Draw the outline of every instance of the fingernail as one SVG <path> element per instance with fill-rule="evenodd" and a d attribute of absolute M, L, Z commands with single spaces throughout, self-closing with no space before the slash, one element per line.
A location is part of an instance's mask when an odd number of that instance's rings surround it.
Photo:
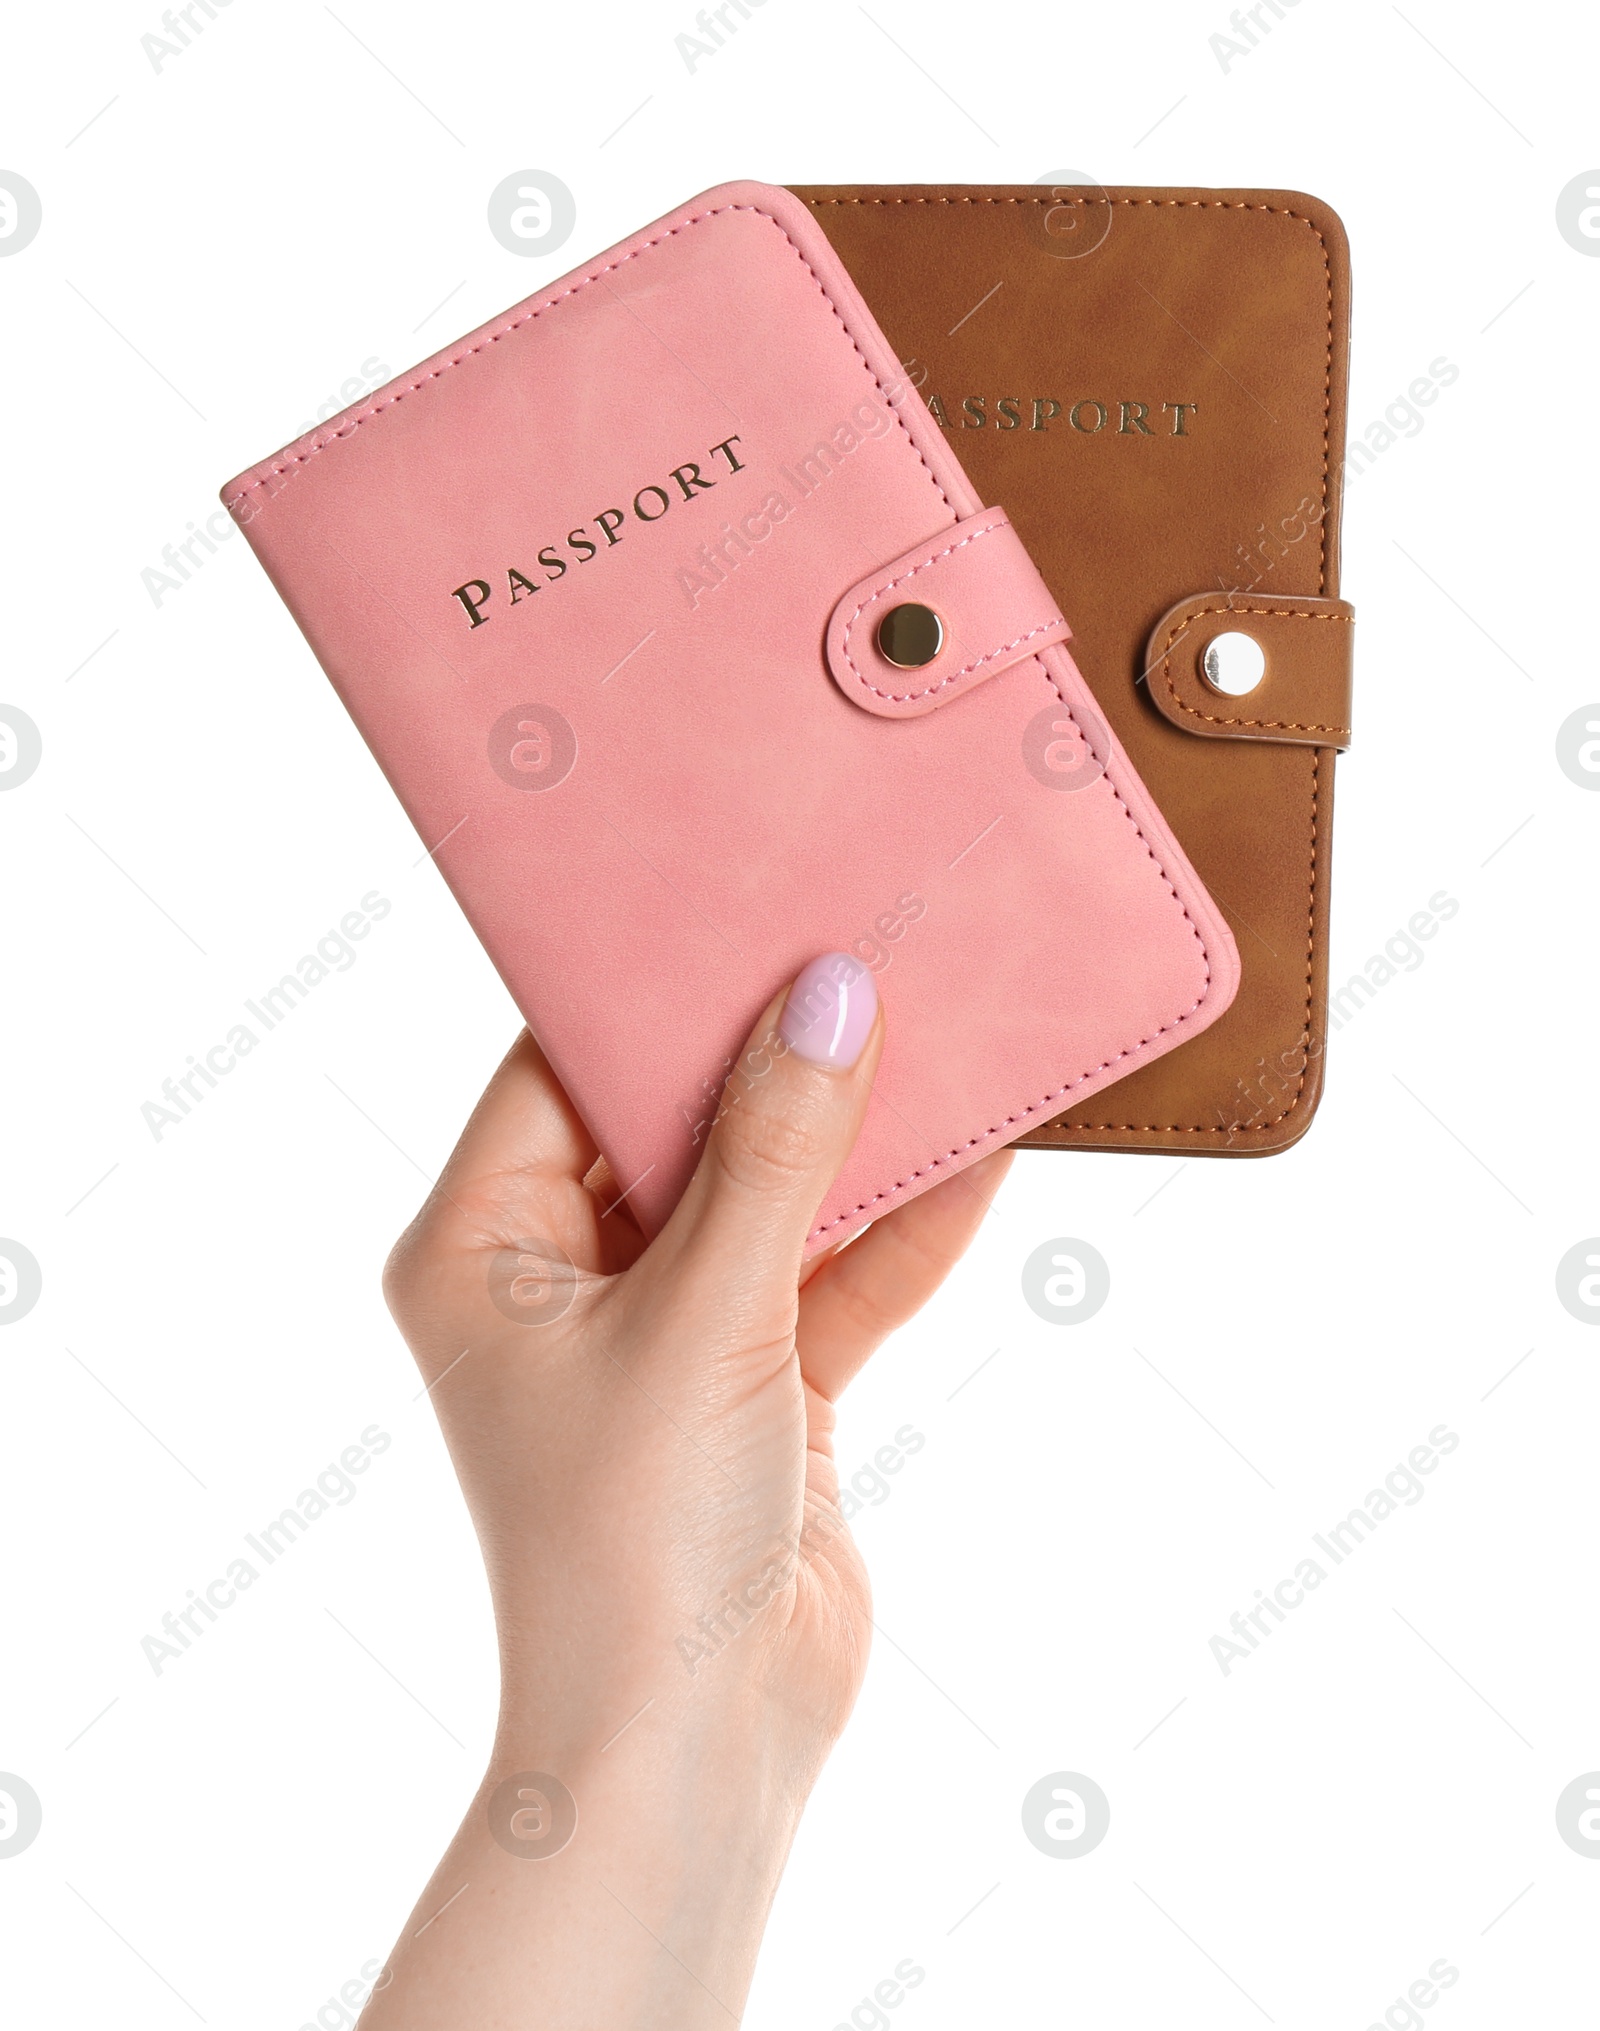
<path fill-rule="evenodd" d="M 855 1064 L 871 1032 L 880 1002 L 871 970 L 850 954 L 835 952 L 821 956 L 806 966 L 794 981 L 779 1020 L 778 1031 L 793 1052 L 807 1062 L 835 1069 L 847 1069 Z"/>

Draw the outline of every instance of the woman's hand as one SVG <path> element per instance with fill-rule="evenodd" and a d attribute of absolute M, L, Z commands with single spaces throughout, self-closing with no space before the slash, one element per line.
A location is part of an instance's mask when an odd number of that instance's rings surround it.
<path fill-rule="evenodd" d="M 835 1399 L 876 1347 L 933 1293 L 975 1231 L 1010 1159 L 1001 1151 L 891 1213 L 856 1239 L 803 1264 L 805 1236 L 859 1129 L 884 1036 L 872 974 L 837 953 L 817 962 L 765 1013 L 729 1082 L 701 1164 L 666 1227 L 647 1247 L 592 1142 L 531 1038 L 524 1033 L 494 1077 L 432 1195 L 390 1258 L 385 1291 L 429 1387 L 483 1547 L 500 1635 L 503 1709 L 491 1767 L 467 1818 L 411 1918 L 362 2022 L 371 2031 L 453 2026 L 695 2026 L 738 2021 L 767 1910 L 804 1800 L 860 1689 L 871 1623 L 866 1573 L 840 1516 L 832 1443 Z"/>

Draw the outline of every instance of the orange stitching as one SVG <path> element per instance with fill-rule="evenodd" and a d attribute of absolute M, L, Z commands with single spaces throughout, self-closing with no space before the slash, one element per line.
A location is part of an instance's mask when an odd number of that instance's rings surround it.
<path fill-rule="evenodd" d="M 1235 1137 L 1266 1133 L 1286 1120 L 1301 1102 L 1311 1062 L 1307 1048 L 1312 1038 L 1311 1019 L 1313 999 L 1315 942 L 1314 896 L 1318 833 L 1320 750 L 1313 749 L 1310 849 L 1308 884 L 1308 912 L 1305 1022 L 1294 1048 L 1307 1058 L 1293 1089 L 1293 1097 L 1285 1108 L 1270 1120 L 1245 1126 L 1217 1126 L 1182 1124 L 1061 1124 L 1058 1133 L 1079 1136 L 1108 1132 L 1185 1134 Z"/>
<path fill-rule="evenodd" d="M 1248 614 L 1264 617 L 1294 617 L 1317 621 L 1352 622 L 1353 616 L 1343 613 L 1315 613 L 1306 609 L 1268 606 L 1242 607 L 1226 603 L 1201 607 L 1175 623 L 1161 647 L 1159 660 L 1166 683 L 1167 693 L 1179 710 L 1215 725 L 1286 731 L 1307 731 L 1351 738 L 1346 726 L 1231 717 L 1209 713 L 1189 704 L 1177 691 L 1171 668 L 1170 657 L 1172 648 L 1193 623 L 1210 615 Z"/>
<path fill-rule="evenodd" d="M 1288 217 L 1306 225 L 1321 246 L 1325 266 L 1328 340 L 1325 368 L 1323 423 L 1322 494 L 1326 510 L 1329 472 L 1329 438 L 1331 426 L 1331 375 L 1333 339 L 1331 267 L 1325 237 L 1311 218 L 1288 207 L 1220 199 L 1170 199 L 1121 197 L 1102 200 L 1108 204 L 1160 208 L 1235 209 Z M 842 197 L 806 199 L 814 210 L 828 204 L 1051 204 L 1074 201 L 1056 199 L 1051 192 L 1033 196 L 957 196 Z M 1319 593 L 1326 589 L 1326 516 L 1319 525 Z"/>
<path fill-rule="evenodd" d="M 549 302 L 523 315 L 490 336 L 488 340 L 447 361 L 443 367 L 436 369 L 371 410 L 355 417 L 348 430 L 334 433 L 333 437 L 311 447 L 303 457 L 290 460 L 290 464 L 305 463 L 319 451 L 340 438 L 350 436 L 363 423 L 404 398 L 405 394 L 417 392 L 431 380 L 439 379 L 444 372 L 480 352 L 511 332 L 532 321 L 581 288 L 613 271 L 651 247 L 675 235 L 689 226 L 726 211 L 746 210 L 766 218 L 775 226 L 810 275 L 819 292 L 824 298 L 854 351 L 873 379 L 881 394 L 888 400 L 887 392 L 828 290 L 800 247 L 793 240 L 776 216 L 758 206 L 730 204 L 693 215 L 677 226 L 632 250 L 624 259 L 581 279 Z M 1150 1036 L 1142 1037 L 1134 1046 L 1090 1071 L 1082 1074 L 1054 1094 L 1048 1094 L 1024 1111 L 1030 1114 L 1079 1083 L 1116 1062 L 1143 1049 L 1145 1045 L 1191 1016 L 1204 1002 L 1211 991 L 1212 979 L 1209 956 L 1204 940 L 1170 878 L 1132 815 L 1108 770 L 1104 780 L 1141 842 L 1173 898 L 1178 904 L 1202 953 L 1205 970 L 1205 985 L 1193 1004 Z M 954 516 L 957 512 L 901 415 L 895 417 L 919 462 Z M 912 1180 L 904 1180 L 813 1231 L 813 1236 L 826 1231 L 828 1227 L 850 1218 L 900 1189 Z M 948 1155 L 953 1156 L 995 1136 L 1022 1116 L 1013 1116 L 975 1137 Z M 1041 674 L 1071 718 L 1071 708 L 1055 678 L 1044 663 L 1040 661 Z M 245 494 L 267 483 L 264 476 L 243 487 L 235 499 L 242 499 Z M 934 1163 L 912 1174 L 914 1179 L 947 1159 L 936 1159 Z M 287 466 L 269 467 L 269 475 L 288 470 Z"/>
<path fill-rule="evenodd" d="M 1325 360 L 1321 481 L 1324 513 L 1319 522 L 1319 593 L 1326 593 L 1327 517 L 1330 472 L 1331 384 L 1334 333 L 1331 266 L 1326 240 L 1313 220 L 1291 208 L 1219 199 L 1106 199 L 1118 205 L 1256 211 L 1290 217 L 1307 226 L 1321 246 L 1325 271 L 1327 342 Z M 1289 1105 L 1274 1119 L 1246 1130 L 1188 1124 L 1065 1124 L 1058 1132 L 1065 1136 L 1084 1136 L 1108 1132 L 1222 1135 L 1262 1133 L 1279 1125 L 1300 1103 L 1307 1078 L 1303 1069 Z M 1307 990 L 1305 1022 L 1296 1048 L 1303 1048 L 1311 1038 L 1315 941 L 1315 885 L 1317 857 L 1320 753 L 1313 749 L 1307 904 Z M 844 197 L 807 199 L 813 210 L 829 204 L 994 204 L 1055 203 L 1053 196 L 966 196 Z"/>

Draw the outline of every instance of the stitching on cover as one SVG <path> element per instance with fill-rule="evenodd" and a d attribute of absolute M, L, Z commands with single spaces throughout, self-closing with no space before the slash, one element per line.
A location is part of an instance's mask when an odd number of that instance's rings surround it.
<path fill-rule="evenodd" d="M 1059 1102 L 1075 1087 L 1128 1058 L 1137 1056 L 1147 1045 L 1190 1020 L 1208 999 L 1214 984 L 1209 951 L 1198 927 L 1107 769 L 1103 779 L 1183 915 L 1200 950 L 1205 978 L 1196 999 L 1176 1016 L 1123 1049 L 995 1125 L 911 1172 L 908 1176 L 812 1229 L 808 1239 L 816 1239 L 842 1222 L 858 1216 L 936 1169 L 1047 1109 L 1052 1114 L 1059 1111 Z M 1084 734 L 1058 681 L 1036 653 L 1034 661 L 1080 736 Z"/>
<path fill-rule="evenodd" d="M 1271 1130 L 1289 1117 L 1300 1103 L 1310 1068 L 1311 1017 L 1315 946 L 1313 903 L 1317 861 L 1321 750 L 1312 749 L 1312 781 L 1306 960 L 1306 1020 L 1293 1048 L 1307 1057 L 1293 1088 L 1293 1096 L 1279 1113 L 1264 1122 L 1231 1127 L 1184 1124 L 1066 1124 L 1062 1132 L 1069 1134 L 1111 1132 L 1243 1136 Z"/>
<path fill-rule="evenodd" d="M 1319 594 L 1326 594 L 1327 564 L 1326 517 L 1329 490 L 1333 332 L 1332 275 L 1326 240 L 1313 220 L 1291 208 L 1220 199 L 1117 198 L 1106 202 L 1127 206 L 1253 211 L 1291 218 L 1306 226 L 1321 247 L 1325 273 L 1326 339 L 1323 402 L 1323 437 L 1321 474 L 1324 514 L 1319 523 Z M 1287 1106 L 1271 1120 L 1241 1131 L 1203 1124 L 1066 1124 L 1058 1131 L 1065 1136 L 1084 1136 L 1107 1132 L 1203 1135 L 1262 1134 L 1280 1125 L 1301 1102 L 1307 1078 L 1303 1069 Z M 1304 1049 L 1310 1041 L 1313 1004 L 1313 961 L 1315 950 L 1315 897 L 1320 753 L 1312 751 L 1311 827 L 1307 893 L 1307 987 L 1304 1021 L 1297 1048 Z M 827 205 L 954 204 L 1035 204 L 1056 202 L 1049 194 L 1036 197 L 996 196 L 833 197 L 807 199 L 814 211 Z"/>
<path fill-rule="evenodd" d="M 998 1124 L 908 1174 L 904 1179 L 860 1202 L 853 1208 L 814 1228 L 808 1238 L 814 1239 L 828 1232 L 830 1228 L 855 1217 L 955 1158 L 960 1156 L 1047 1109 L 1051 1112 L 1059 1111 L 1050 1103 L 1057 1103 L 1075 1087 L 1128 1057 L 1137 1055 L 1144 1047 L 1191 1017 L 1202 1006 L 1210 991 L 1211 975 L 1207 954 L 1205 985 L 1196 1001 L 1177 1018 L 1142 1037 L 1134 1044 L 1080 1074 L 1055 1091 L 1047 1094 L 1039 1101 L 1024 1107 Z M 1190 918 L 1191 926 L 1204 954 L 1206 948 Z M 1063 698 L 1062 703 L 1070 715 L 1070 707 Z"/>
<path fill-rule="evenodd" d="M 803 252 L 773 214 L 753 205 L 728 204 L 693 215 L 679 225 L 632 250 L 624 259 L 581 279 L 548 303 L 526 313 L 490 335 L 486 340 L 455 357 L 370 410 L 357 414 L 348 428 L 319 443 L 313 444 L 304 455 L 290 460 L 288 464 L 302 464 L 339 438 L 349 436 L 365 422 L 426 385 L 466 359 L 486 350 L 487 346 L 525 325 L 590 283 L 615 270 L 647 249 L 706 219 L 727 211 L 751 211 L 772 223 L 801 262 L 831 310 L 854 351 L 887 401 L 887 392 L 821 279 Z M 913 1179 L 971 1148 L 998 1135 L 1015 1122 L 1036 1113 L 1049 1102 L 1058 1099 L 1072 1088 L 1127 1057 L 1135 1055 L 1154 1040 L 1192 1017 L 1209 996 L 1213 982 L 1210 958 L 1204 939 L 1172 881 L 1125 802 L 1120 791 L 1108 771 L 1103 778 L 1173 898 L 1178 904 L 1202 955 L 1204 983 L 1197 998 L 1188 1007 L 1158 1029 L 1099 1065 L 1079 1075 L 1059 1089 L 1024 1109 L 1021 1114 L 1012 1116 L 973 1137 L 943 1158 L 912 1173 Z M 894 404 L 890 403 L 901 428 L 924 470 L 953 514 L 957 512 Z M 903 1189 L 912 1179 L 903 1180 L 832 1220 L 812 1230 L 815 1236 Z M 1040 672 L 1071 719 L 1071 707 L 1054 676 L 1041 661 Z M 234 501 L 266 483 L 266 475 L 241 488 Z M 269 467 L 269 474 L 287 471 L 288 465 Z"/>
<path fill-rule="evenodd" d="M 917 563 L 908 571 L 880 586 L 854 608 L 845 624 L 843 652 L 847 666 L 860 687 L 890 703 L 905 703 L 932 696 L 1038 636 L 1064 625 L 1060 616 L 1035 627 L 989 653 L 974 660 L 935 683 L 907 693 L 893 693 L 871 683 L 859 669 L 850 648 L 850 635 L 860 615 L 898 587 L 933 565 L 984 536 L 1012 526 L 1004 519 L 979 529 Z"/>
<path fill-rule="evenodd" d="M 1327 501 L 1329 466 L 1329 436 L 1331 424 L 1332 308 L 1331 265 L 1324 236 L 1311 218 L 1288 207 L 1220 199 L 1123 198 L 1107 199 L 1110 204 L 1129 207 L 1212 209 L 1231 209 L 1288 217 L 1306 226 L 1321 246 L 1325 266 L 1328 340 L 1324 380 L 1322 487 L 1324 507 Z M 1035 197 L 1009 196 L 929 196 L 813 198 L 806 201 L 814 211 L 825 205 L 982 204 L 1053 204 L 1072 200 L 1057 200 L 1047 192 Z M 1319 524 L 1319 592 L 1326 590 L 1326 516 Z"/>
<path fill-rule="evenodd" d="M 1161 646 L 1160 660 L 1168 695 L 1181 712 L 1216 725 L 1287 731 L 1306 731 L 1350 738 L 1346 726 L 1224 716 L 1206 712 L 1188 703 L 1178 692 L 1171 669 L 1170 654 L 1175 643 L 1193 623 L 1210 615 L 1250 614 L 1265 617 L 1295 617 L 1314 621 L 1351 623 L 1353 616 L 1343 613 L 1316 613 L 1307 609 L 1282 606 L 1238 606 L 1225 604 L 1203 606 L 1175 623 Z"/>
<path fill-rule="evenodd" d="M 891 411 L 915 455 L 952 514 L 957 512 L 888 393 L 814 268 L 775 215 L 757 206 L 730 203 L 697 213 L 662 234 L 640 244 L 621 259 L 580 278 L 559 295 L 527 311 L 414 382 L 352 418 L 349 425 L 281 464 L 273 463 L 262 476 L 248 483 L 224 504 L 231 510 L 245 495 L 267 484 L 267 480 L 305 463 L 334 442 L 350 436 L 365 423 L 475 355 L 533 321 L 592 283 L 599 281 L 649 249 L 703 221 L 729 211 L 749 211 L 768 220 L 778 230 L 807 271 Z"/>

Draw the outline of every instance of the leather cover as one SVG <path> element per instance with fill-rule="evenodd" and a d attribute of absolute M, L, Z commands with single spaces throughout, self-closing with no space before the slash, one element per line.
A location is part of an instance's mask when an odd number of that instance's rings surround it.
<path fill-rule="evenodd" d="M 855 185 L 801 188 L 982 497 L 1001 501 L 1074 628 L 1074 654 L 1105 714 L 1238 937 L 1243 979 L 1229 1013 L 1181 1050 L 1141 1067 L 1021 1138 L 1026 1145 L 1236 1155 L 1270 1154 L 1295 1142 L 1309 1124 L 1322 1090 L 1334 753 L 1349 743 L 1352 610 L 1337 598 L 1349 291 L 1346 239 L 1338 217 L 1320 200 L 1285 191 Z M 1249 632 L 1266 653 L 1266 676 L 1245 698 L 1226 697 L 1207 682 L 1199 660 L 1214 634 Z"/>
<path fill-rule="evenodd" d="M 1227 1005 L 1238 979 L 1233 940 L 1089 699 L 1063 643 L 1067 625 L 1004 519 L 982 506 L 807 209 L 787 192 L 748 182 L 715 189 L 568 276 L 228 484 L 222 495 L 310 641 L 649 1231 L 667 1216 L 696 1160 L 729 1067 L 762 1005 L 815 954 L 853 949 L 878 970 L 891 1032 L 865 1129 L 807 1244 L 824 1245 L 1207 1026 Z M 884 663 L 867 624 L 893 583 L 931 590 L 946 641 L 922 672 Z M 889 674 L 922 708 L 898 717 Z"/>

